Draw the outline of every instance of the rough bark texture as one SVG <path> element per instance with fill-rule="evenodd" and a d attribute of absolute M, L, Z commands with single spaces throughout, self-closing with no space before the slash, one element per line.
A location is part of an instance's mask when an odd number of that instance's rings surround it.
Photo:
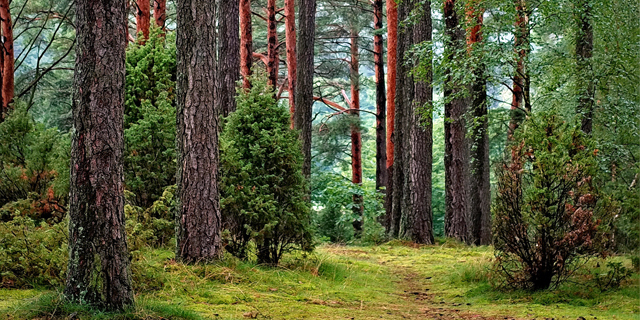
<path fill-rule="evenodd" d="M 374 62 L 376 89 L 376 190 L 379 190 L 387 185 L 386 150 L 386 98 L 384 60 L 384 47 L 382 34 L 374 35 Z M 374 16 L 374 29 L 379 30 L 383 28 L 383 0 L 373 0 Z"/>
<path fill-rule="evenodd" d="M 142 32 L 142 38 L 137 39 L 139 44 L 144 44 L 149 37 L 150 23 L 150 17 L 151 11 L 150 0 L 136 0 L 136 33 L 138 37 Z"/>
<path fill-rule="evenodd" d="M 467 243 L 469 239 L 469 169 L 469 150 L 466 135 L 466 124 L 464 116 L 467 111 L 467 100 L 462 96 L 463 86 L 453 75 L 454 71 L 450 66 L 446 73 L 444 88 L 445 106 L 445 156 L 445 235 Z M 449 61 L 456 61 L 463 57 L 458 57 L 464 51 L 465 35 L 464 29 L 461 28 L 456 10 L 455 0 L 446 0 L 444 4 L 445 30 L 445 52 Z"/>
<path fill-rule="evenodd" d="M 414 242 L 424 244 L 434 244 L 433 230 L 432 197 L 432 149 L 433 145 L 432 130 L 433 125 L 432 116 L 432 104 L 433 98 L 431 62 L 429 60 L 427 79 L 417 79 L 414 88 L 415 99 L 412 104 L 410 140 L 411 156 L 410 162 L 411 202 L 410 224 L 411 232 L 410 236 Z M 432 40 L 431 2 L 429 0 L 415 9 L 421 14 L 413 30 L 413 40 L 415 44 Z"/>
<path fill-rule="evenodd" d="M 304 176 L 309 179 L 311 175 L 311 144 L 313 93 L 314 58 L 315 26 L 316 0 L 299 0 L 299 17 L 297 50 L 297 64 L 298 62 L 295 98 L 295 105 L 296 107 L 294 115 L 295 129 L 300 130 L 300 136 L 304 156 L 303 171 Z"/>
<path fill-rule="evenodd" d="M 386 130 L 386 156 L 387 179 L 385 206 L 386 215 L 385 216 L 385 225 L 388 233 L 392 234 L 392 226 L 393 190 L 394 186 L 393 182 L 394 160 L 394 139 L 395 117 L 396 113 L 395 106 L 397 69 L 398 19 L 397 3 L 393 0 L 386 0 L 388 42 L 387 47 L 387 90 L 386 101 L 387 105 Z"/>
<path fill-rule="evenodd" d="M 240 71 L 243 78 L 243 86 L 246 90 L 251 87 L 249 77 L 251 74 L 253 47 L 251 11 L 251 0 L 240 0 L 239 9 L 240 14 L 239 18 L 240 22 Z"/>
<path fill-rule="evenodd" d="M 474 70 L 474 80 L 471 86 L 471 111 L 473 118 L 473 123 L 471 127 L 471 144 L 470 155 L 471 159 L 470 168 L 470 194 L 471 198 L 470 211 L 470 235 L 472 243 L 479 245 L 487 245 L 491 243 L 491 218 L 490 205 L 491 201 L 490 182 L 490 171 L 488 125 L 487 99 L 486 86 L 487 79 L 481 57 L 478 56 L 481 52 L 483 16 L 484 10 L 480 7 L 479 0 L 466 2 L 466 14 L 469 27 L 467 31 L 467 42 L 469 53 L 479 58 Z"/>
<path fill-rule="evenodd" d="M 352 30 L 350 34 L 350 51 L 351 55 L 350 64 L 351 103 L 350 108 L 354 110 L 350 113 L 358 119 L 358 123 L 351 126 L 351 147 L 352 169 L 352 183 L 362 185 L 362 142 L 359 119 L 360 99 L 359 65 L 358 38 L 359 34 L 356 30 Z M 362 217 L 364 208 L 362 205 L 363 197 L 355 193 L 352 200 L 356 206 L 353 210 L 360 218 L 352 223 L 357 234 L 361 232 L 363 222 Z"/>
<path fill-rule="evenodd" d="M 239 21 L 239 0 L 228 0 L 218 2 L 218 13 L 218 57 L 216 83 L 216 110 L 220 112 L 223 117 L 227 116 L 236 109 L 235 91 L 236 83 L 240 78 L 240 58 L 239 54 L 240 48 Z"/>
<path fill-rule="evenodd" d="M 288 89 L 289 94 L 288 101 L 289 99 L 291 128 L 295 128 L 295 122 L 294 118 L 295 110 L 295 91 L 297 62 L 296 53 L 296 41 L 295 18 L 295 0 L 285 0 L 285 6 L 284 10 L 285 18 L 285 27 L 286 55 L 287 67 Z"/>
<path fill-rule="evenodd" d="M 214 101 L 215 71 L 215 1 L 205 0 L 178 0 L 177 5 L 177 92 L 176 97 L 178 130 L 177 134 L 178 168 L 177 178 L 178 190 L 177 228 L 176 232 L 177 244 L 176 258 L 186 262 L 208 261 L 219 258 L 222 253 L 220 230 L 221 220 L 219 201 L 218 178 L 219 151 L 218 144 L 218 119 Z"/>
<path fill-rule="evenodd" d="M 529 47 L 529 16 L 526 5 L 526 0 L 516 0 L 516 17 L 514 37 L 514 50 L 516 54 L 516 68 L 513 80 L 513 94 L 511 108 L 511 118 L 509 126 L 508 138 L 511 140 L 514 133 L 524 119 L 526 114 L 531 111 L 531 106 L 529 96 L 529 88 L 530 80 L 526 63 L 528 59 Z"/>
<path fill-rule="evenodd" d="M 162 29 L 164 32 L 166 29 L 166 0 L 154 0 L 154 8 L 153 12 L 154 18 L 156 25 Z"/>
<path fill-rule="evenodd" d="M 2 92 L 3 110 L 9 110 L 13 102 L 14 94 L 14 51 L 13 30 L 13 26 L 10 11 L 10 0 L 0 0 L 0 16 L 4 50 L 4 59 L 2 67 L 3 78 L 2 81 Z"/>
<path fill-rule="evenodd" d="M 578 104 L 576 110 L 581 117 L 581 130 L 585 133 L 590 134 L 593 126 L 592 122 L 594 110 L 594 99 L 595 89 L 593 76 L 590 63 L 593 53 L 593 28 L 591 24 L 591 5 L 588 0 L 577 0 L 575 6 L 575 17 L 577 21 L 578 28 L 576 36 L 576 44 L 577 74 L 579 78 L 577 82 L 577 88 Z"/>
<path fill-rule="evenodd" d="M 124 134 L 123 130 L 126 32 L 124 27 L 125 13 L 125 1 L 111 0 L 98 1 L 76 0 L 76 61 L 74 85 L 73 110 L 74 131 L 71 154 L 71 169 L 69 209 L 69 260 L 65 292 L 65 296 L 75 302 L 87 303 L 109 310 L 120 310 L 134 303 L 132 287 L 129 254 L 126 242 L 124 207 L 124 183 L 123 162 Z"/>
<path fill-rule="evenodd" d="M 278 54 L 277 26 L 276 15 L 276 0 L 267 0 L 267 63 L 268 83 L 277 90 L 278 80 L 279 55 Z"/>

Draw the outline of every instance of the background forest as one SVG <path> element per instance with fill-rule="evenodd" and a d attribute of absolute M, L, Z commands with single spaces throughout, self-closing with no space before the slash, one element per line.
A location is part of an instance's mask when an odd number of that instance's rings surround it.
<path fill-rule="evenodd" d="M 123 120 L 124 225 L 133 289 L 138 306 L 120 315 L 130 318 L 261 318 L 308 318 L 373 317 L 383 312 L 391 318 L 416 311 L 412 301 L 396 305 L 387 297 L 398 284 L 429 318 L 448 319 L 454 309 L 463 309 L 463 316 L 582 317 L 594 309 L 600 319 L 638 317 L 638 271 L 640 267 L 640 201 L 638 182 L 640 171 L 640 4 L 625 0 L 388 0 L 212 1 L 201 14 L 214 19 L 208 44 L 201 47 L 198 16 L 190 23 L 177 14 L 187 0 L 127 0 Z M 74 167 L 80 119 L 78 71 L 84 59 L 80 23 L 81 0 L 0 0 L 2 47 L 0 81 L 0 298 L 0 313 L 13 318 L 117 317 L 103 309 L 122 309 L 107 302 L 87 309 L 65 301 L 74 293 L 58 292 L 80 267 L 74 265 L 77 220 L 70 196 L 78 192 Z M 198 178 L 180 164 L 196 160 L 187 132 L 204 127 L 217 140 L 209 180 L 216 200 L 208 210 L 218 215 L 211 256 L 189 247 L 186 203 L 197 202 Z M 200 70 L 216 78 L 201 109 L 191 109 L 185 77 Z M 214 65 L 190 69 L 184 58 L 203 49 Z M 279 301 L 276 308 L 258 298 L 266 294 Z M 521 302 L 522 313 L 509 310 L 509 301 Z M 566 303 L 551 315 L 544 306 Z M 412 292 L 429 287 L 435 295 Z M 446 304 L 445 311 L 433 311 L 437 303 Z M 365 301 L 372 301 L 373 309 L 366 312 Z"/>

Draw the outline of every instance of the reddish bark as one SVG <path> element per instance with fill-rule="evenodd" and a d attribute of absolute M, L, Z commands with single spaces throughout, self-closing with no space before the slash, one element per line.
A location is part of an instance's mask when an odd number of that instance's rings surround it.
<path fill-rule="evenodd" d="M 397 56 L 398 14 L 397 5 L 394 0 L 386 0 L 388 41 L 387 48 L 387 74 L 387 89 L 386 102 L 387 106 L 386 129 L 386 160 L 387 178 L 385 206 L 386 216 L 385 223 L 388 232 L 391 225 L 391 214 L 393 201 L 392 197 L 393 191 L 393 179 L 390 178 L 393 176 L 394 152 L 394 148 L 393 135 L 394 137 L 396 83 L 397 71 Z"/>
<path fill-rule="evenodd" d="M 296 72 L 297 68 L 296 49 L 295 51 L 296 43 L 295 16 L 295 0 L 285 0 L 285 6 L 284 10 L 285 18 L 286 54 L 287 63 L 288 83 L 290 114 L 291 128 L 294 129 L 295 99 Z"/>
<path fill-rule="evenodd" d="M 267 0 L 267 34 L 268 38 L 267 45 L 267 56 L 268 64 L 267 62 L 268 83 L 275 88 L 277 86 L 279 61 L 278 50 L 277 30 L 276 11 L 276 0 Z"/>
<path fill-rule="evenodd" d="M 351 99 L 350 108 L 352 109 L 351 114 L 359 120 L 360 98 L 359 69 L 358 34 L 357 30 L 352 30 L 350 36 L 351 45 L 350 52 L 351 53 L 350 68 Z M 362 184 L 362 141 L 360 129 L 359 122 L 351 126 L 351 147 L 352 169 L 352 184 Z M 353 194 L 353 201 L 356 206 L 352 209 L 360 218 L 352 223 L 357 234 L 362 231 L 362 215 L 364 209 L 362 205 L 362 197 L 357 194 Z"/>
<path fill-rule="evenodd" d="M 150 21 L 150 0 L 137 0 L 136 3 L 137 8 L 136 13 L 136 32 L 138 37 L 142 32 L 142 38 L 137 40 L 139 44 L 144 44 L 149 37 Z"/>
<path fill-rule="evenodd" d="M 384 77 L 385 76 L 383 51 L 384 49 L 382 34 L 374 35 L 374 62 L 376 89 L 376 191 L 387 185 L 387 175 L 386 160 L 387 162 L 386 147 L 386 97 Z M 374 30 L 380 30 L 383 26 L 383 0 L 373 0 L 374 14 Z"/>
<path fill-rule="evenodd" d="M 166 0 L 154 0 L 154 10 L 153 14 L 154 16 L 155 24 L 159 27 L 164 31 L 166 30 L 166 25 L 165 27 L 166 19 Z"/>
<path fill-rule="evenodd" d="M 250 88 L 250 83 L 249 76 L 251 75 L 252 57 L 253 48 L 252 47 L 252 33 L 251 10 L 251 0 L 240 0 L 240 37 L 241 41 L 240 50 L 240 69 L 243 80 L 243 87 L 247 89 Z"/>
<path fill-rule="evenodd" d="M 531 111 L 531 106 L 529 100 L 529 78 L 525 63 L 527 59 L 529 43 L 529 19 L 526 6 L 526 0 L 516 0 L 516 17 L 514 37 L 514 50 L 516 53 L 516 68 L 513 80 L 513 94 L 511 108 L 511 119 L 509 125 L 508 139 L 511 140 L 513 134 L 523 120 L 524 120 L 525 114 Z"/>
<path fill-rule="evenodd" d="M 14 50 L 13 31 L 13 27 L 10 13 L 9 0 L 0 0 L 0 14 L 2 34 L 4 38 L 4 60 L 2 70 L 3 75 L 2 84 L 2 98 L 3 108 L 5 111 L 10 109 L 13 102 L 14 94 Z"/>

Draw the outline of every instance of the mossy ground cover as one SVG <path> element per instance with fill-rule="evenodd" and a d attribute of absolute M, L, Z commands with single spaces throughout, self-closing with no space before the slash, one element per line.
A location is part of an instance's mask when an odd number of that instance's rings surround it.
<path fill-rule="evenodd" d="M 588 274 L 577 275 L 574 282 L 551 291 L 535 293 L 493 290 L 488 270 L 491 266 L 492 250 L 487 247 L 467 247 L 447 242 L 433 246 L 412 246 L 399 241 L 379 246 L 322 246 L 309 256 L 287 256 L 279 268 L 255 265 L 228 258 L 218 264 L 188 266 L 175 262 L 171 250 L 146 250 L 134 265 L 137 307 L 122 314 L 101 313 L 97 311 L 63 303 L 58 292 L 47 290 L 0 290 L 0 318 L 12 319 L 68 319 L 70 315 L 82 319 L 365 319 L 540 319 L 550 318 L 561 319 L 640 319 L 640 279 L 637 274 L 625 282 L 621 288 L 604 292 L 590 285 Z M 617 258 L 630 265 L 628 258 Z"/>

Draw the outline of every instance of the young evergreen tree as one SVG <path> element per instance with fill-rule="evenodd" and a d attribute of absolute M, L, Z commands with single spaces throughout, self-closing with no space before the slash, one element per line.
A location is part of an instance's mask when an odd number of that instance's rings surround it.
<path fill-rule="evenodd" d="M 65 296 L 72 301 L 92 304 L 107 309 L 119 310 L 132 305 L 134 301 L 131 277 L 129 253 L 127 247 L 124 216 L 124 193 L 123 156 L 124 142 L 123 129 L 126 37 L 122 22 L 126 19 L 124 2 L 115 0 L 97 1 L 76 0 L 77 50 L 73 105 L 74 131 L 71 155 L 71 178 L 69 216 L 69 261 L 65 291 Z"/>
<path fill-rule="evenodd" d="M 221 222 L 218 181 L 219 148 L 218 139 L 219 123 L 214 94 L 215 82 L 215 1 L 201 0 L 178 0 L 177 5 L 177 91 L 176 95 L 178 132 L 177 137 L 178 160 L 177 191 L 179 202 L 176 217 L 176 237 L 177 241 L 176 256 L 179 260 L 186 262 L 209 261 L 219 258 L 222 253 L 222 248 L 220 232 Z"/>

